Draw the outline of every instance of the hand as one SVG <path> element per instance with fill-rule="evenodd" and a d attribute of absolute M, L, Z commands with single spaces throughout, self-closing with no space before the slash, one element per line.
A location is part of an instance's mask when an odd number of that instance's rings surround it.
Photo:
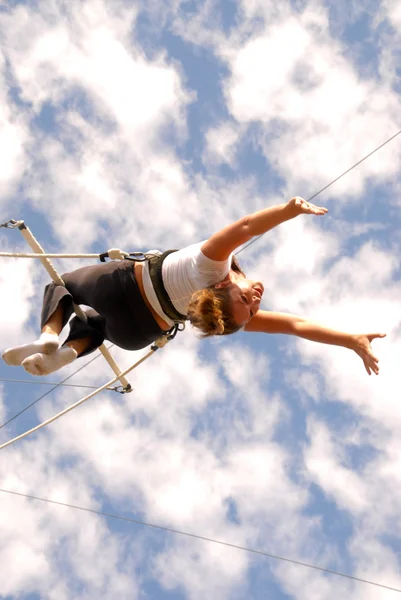
<path fill-rule="evenodd" d="M 322 207 L 318 207 L 306 201 L 302 198 L 297 196 L 292 198 L 287 204 L 288 208 L 294 213 L 294 216 L 302 214 L 306 214 L 323 215 L 327 213 L 329 209 Z"/>
<path fill-rule="evenodd" d="M 363 334 L 354 336 L 354 342 L 352 348 L 360 357 L 363 361 L 368 375 L 371 375 L 372 370 L 377 376 L 379 374 L 378 359 L 373 353 L 371 345 L 372 340 L 376 338 L 384 338 L 387 334 L 381 334 L 378 333 L 374 334 Z"/>

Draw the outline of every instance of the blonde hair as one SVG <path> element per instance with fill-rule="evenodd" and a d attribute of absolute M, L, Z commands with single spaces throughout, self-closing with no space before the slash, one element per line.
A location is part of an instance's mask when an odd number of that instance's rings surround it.
<path fill-rule="evenodd" d="M 188 318 L 191 324 L 202 332 L 201 338 L 205 338 L 215 335 L 228 335 L 236 332 L 240 330 L 241 326 L 236 323 L 232 314 L 232 300 L 227 287 L 221 288 L 216 288 L 212 286 L 198 291 L 194 293 L 188 306 L 187 312 Z M 239 264 L 235 256 L 233 254 L 231 264 L 231 269 L 236 272 L 246 277 Z"/>
<path fill-rule="evenodd" d="M 241 329 L 241 326 L 236 323 L 232 314 L 232 303 L 228 288 L 206 288 L 197 292 L 193 295 L 188 307 L 188 318 L 192 325 L 202 332 L 201 338 L 204 338 L 215 335 L 226 335 L 234 333 Z"/>

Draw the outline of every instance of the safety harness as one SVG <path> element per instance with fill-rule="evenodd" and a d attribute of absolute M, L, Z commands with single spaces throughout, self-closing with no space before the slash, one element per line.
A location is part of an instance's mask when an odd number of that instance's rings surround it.
<path fill-rule="evenodd" d="M 161 253 L 160 251 L 140 252 L 136 252 L 126 253 L 123 258 L 135 262 L 148 262 L 149 274 L 152 284 L 158 300 L 163 311 L 174 323 L 174 325 L 171 330 L 167 332 L 169 339 L 173 339 L 178 331 L 182 331 L 185 327 L 185 323 L 189 318 L 185 315 L 181 314 L 174 306 L 165 288 L 162 276 L 162 268 L 164 260 L 171 254 L 178 251 L 177 249 L 171 249 Z M 100 261 L 105 262 L 106 258 L 115 258 L 112 250 L 99 255 Z"/>

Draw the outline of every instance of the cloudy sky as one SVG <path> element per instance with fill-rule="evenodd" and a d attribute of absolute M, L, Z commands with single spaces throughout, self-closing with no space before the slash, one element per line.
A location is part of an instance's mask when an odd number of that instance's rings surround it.
<path fill-rule="evenodd" d="M 216 229 L 245 214 L 299 195 L 307 198 L 401 129 L 401 6 L 398 0 L 312 0 L 150 0 L 143 2 L 116 0 L 1 0 L 0 5 L 0 221 L 23 218 L 46 249 L 53 252 L 101 252 L 116 246 L 129 250 L 178 247 L 204 239 Z M 379 377 L 368 377 L 360 359 L 350 351 L 287 337 L 240 333 L 226 339 L 200 341 L 189 329 L 130 375 L 133 394 L 103 393 L 39 433 L 0 452 L 0 488 L 103 511 L 301 561 L 400 589 L 401 415 L 401 346 L 400 193 L 401 135 L 320 195 L 318 203 L 330 209 L 325 218 L 302 217 L 280 226 L 239 255 L 245 271 L 265 281 L 264 309 L 292 312 L 353 333 L 386 332 L 388 337 L 373 343 L 382 367 Z M 0 492 L 0 598 L 31 600 L 112 599 L 145 600 L 262 600 L 392 600 L 398 593 L 223 546 Z M 32 260 L 0 259 L 1 349 L 36 338 L 46 271 Z M 88 390 L 66 386 L 54 392 L 0 431 L 2 443 L 81 398 Z M 49 386 L 0 381 L 0 417 L 2 423 L 48 390 Z M 69 382 L 98 387 L 112 377 L 104 358 L 98 358 Z M 18 231 L 0 230 L 1 251 L 28 250 Z M 38 381 L 20 369 L 0 364 L 0 377 Z M 113 355 L 124 368 L 143 354 L 112 349 Z M 63 272 L 91 262 L 64 260 L 55 264 Z M 81 365 L 75 364 L 41 381 L 59 381 Z"/>

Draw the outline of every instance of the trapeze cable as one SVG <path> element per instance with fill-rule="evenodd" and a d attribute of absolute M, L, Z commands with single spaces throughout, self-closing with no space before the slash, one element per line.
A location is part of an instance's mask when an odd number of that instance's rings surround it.
<path fill-rule="evenodd" d="M 400 130 L 372 151 L 366 155 L 356 163 L 334 179 L 318 191 L 313 194 L 307 201 L 309 202 L 320 194 L 351 171 L 358 166 L 375 153 L 394 139 L 401 134 L 401 130 Z M 262 234 L 254 238 L 240 249 L 236 254 L 239 254 L 258 240 L 266 234 Z"/>
<path fill-rule="evenodd" d="M 39 253 L 23 253 L 1 252 L 0 257 L 17 258 L 41 258 L 39 259 L 46 258 L 99 258 L 99 254 L 69 254 Z"/>
<path fill-rule="evenodd" d="M 259 550 L 204 536 L 197 534 L 175 529 L 168 527 L 134 519 L 124 516 L 97 510 L 72 504 L 10 490 L 0 488 L 0 493 L 4 493 L 32 500 L 36 500 L 47 503 L 97 515 L 108 518 L 127 522 L 131 524 L 139 525 L 183 536 L 224 546 L 280 561 L 286 562 L 325 573 L 349 579 L 361 583 L 386 589 L 397 592 L 401 592 L 400 588 L 391 587 L 387 585 L 364 579 L 344 573 L 286 557 L 281 556 Z"/>
<path fill-rule="evenodd" d="M 64 383 L 35 381 L 18 379 L 0 378 L 0 382 L 13 383 L 19 383 L 37 385 L 45 385 L 54 386 L 55 388 L 60 387 L 71 387 L 78 388 L 97 389 L 97 386 L 93 386 L 84 384 L 68 384 Z M 116 391 L 115 388 L 108 388 L 112 391 Z"/>
<path fill-rule="evenodd" d="M 91 364 L 101 356 L 101 354 L 96 354 L 93 358 L 86 362 L 72 373 L 63 379 L 60 383 L 56 384 L 50 389 L 43 394 L 28 405 L 12 416 L 6 421 L 0 425 L 0 430 L 6 426 L 40 401 L 61 385 L 65 385 L 65 382 L 73 377 L 85 368 Z M 111 389 L 112 391 L 123 394 L 125 392 L 120 390 L 116 387 Z M 110 350 L 114 345 L 112 344 L 106 349 Z M 44 383 L 35 381 L 31 383 L 40 384 Z"/>
<path fill-rule="evenodd" d="M 84 254 L 70 254 L 44 253 L 31 253 L 9 252 L 0 252 L 0 257 L 13 258 L 23 258 L 42 259 L 59 258 L 74 259 L 78 259 L 93 258 L 98 259 L 103 255 L 92 253 Z M 113 260 L 122 260 L 130 257 L 130 253 L 125 252 L 119 249 L 114 249 L 114 248 L 107 251 L 104 255 L 106 255 Z"/>
<path fill-rule="evenodd" d="M 29 430 L 0 445 L 0 450 L 5 448 L 11 445 L 15 442 L 26 437 L 53 422 L 96 395 L 97 394 L 106 389 L 113 384 L 123 376 L 127 375 L 127 374 L 146 360 L 158 349 L 164 346 L 168 341 L 168 337 L 162 337 L 155 341 L 155 342 L 152 346 L 150 351 L 138 361 L 108 382 L 94 391 L 65 409 L 40 424 Z"/>

